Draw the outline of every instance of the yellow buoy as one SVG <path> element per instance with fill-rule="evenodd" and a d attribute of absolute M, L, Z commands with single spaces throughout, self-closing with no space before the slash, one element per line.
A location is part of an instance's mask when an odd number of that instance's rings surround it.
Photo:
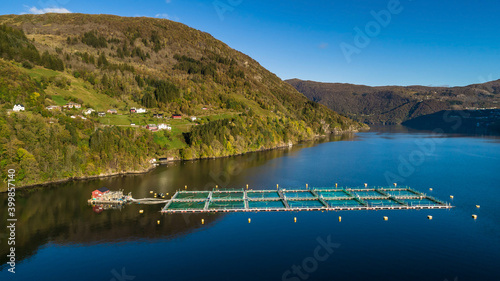
<path fill-rule="evenodd" d="M 204 219 L 201 219 L 201 223 L 204 224 Z"/>
<path fill-rule="evenodd" d="M 187 185 L 185 185 L 185 189 L 187 189 Z"/>
<path fill-rule="evenodd" d="M 450 198 L 453 199 L 455 197 L 452 195 L 450 195 Z"/>
<path fill-rule="evenodd" d="M 388 219 L 388 218 L 389 217 L 385 216 L 383 217 L 386 222 Z"/>
<path fill-rule="evenodd" d="M 251 219 L 249 217 L 248 219 L 248 223 L 251 223 Z"/>
<path fill-rule="evenodd" d="M 477 219 L 477 215 L 473 214 L 472 217 L 473 219 Z"/>
<path fill-rule="evenodd" d="M 367 187 L 367 185 L 369 184 L 365 183 L 364 186 Z"/>
<path fill-rule="evenodd" d="M 139 213 L 141 214 L 145 211 L 142 210 L 140 210 Z"/>
<path fill-rule="evenodd" d="M 430 215 L 429 215 L 426 217 L 430 220 L 432 220 L 433 217 Z"/>
<path fill-rule="evenodd" d="M 246 184 L 246 188 L 248 191 L 249 186 L 250 185 Z"/>
<path fill-rule="evenodd" d="M 162 198 L 165 198 L 165 195 L 163 195 Z"/>
<path fill-rule="evenodd" d="M 335 183 L 335 187 L 337 188 L 338 187 L 338 183 Z"/>
<path fill-rule="evenodd" d="M 159 225 L 160 224 L 160 220 L 157 220 L 157 224 Z"/>
<path fill-rule="evenodd" d="M 396 186 L 397 188 L 397 183 L 393 183 L 395 188 Z"/>
<path fill-rule="evenodd" d="M 218 185 L 216 185 L 216 188 L 218 188 Z"/>
<path fill-rule="evenodd" d="M 476 205 L 476 208 L 480 208 L 480 205 Z"/>
<path fill-rule="evenodd" d="M 308 184 L 306 184 L 306 190 L 308 188 Z"/>
<path fill-rule="evenodd" d="M 434 189 L 430 188 L 428 189 L 431 191 Z"/>
<path fill-rule="evenodd" d="M 150 191 L 150 194 L 153 194 L 153 191 Z"/>
<path fill-rule="evenodd" d="M 294 216 L 294 222 L 298 221 L 297 220 L 296 216 L 295 218 Z"/>
<path fill-rule="evenodd" d="M 276 187 L 277 185 L 277 189 L 279 189 L 279 185 L 277 183 Z"/>
<path fill-rule="evenodd" d="M 339 221 L 340 223 L 342 219 L 340 215 L 339 217 Z"/>
<path fill-rule="evenodd" d="M 169 193 L 166 193 L 166 195 L 169 195 Z"/>

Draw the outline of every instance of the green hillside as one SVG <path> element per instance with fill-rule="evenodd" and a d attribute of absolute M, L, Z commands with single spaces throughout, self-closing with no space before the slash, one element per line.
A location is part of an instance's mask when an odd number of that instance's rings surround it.
<path fill-rule="evenodd" d="M 62 14 L 47 14 L 43 15 L 0 16 L 0 142 L 2 179 L 9 168 L 16 169 L 18 184 L 23 185 L 39 183 L 72 177 L 80 177 L 130 171 L 141 171 L 150 166 L 149 160 L 162 157 L 185 159 L 226 156 L 287 145 L 333 132 L 354 131 L 366 127 L 311 101 L 247 56 L 230 48 L 208 34 L 168 20 L 148 18 L 128 18 L 106 15 Z M 81 109 L 47 110 L 50 105 L 64 105 L 69 102 L 81 104 Z M 146 124 L 168 124 L 172 129 L 152 133 L 145 128 Z M 163 114 L 166 118 L 178 113 L 183 117 L 179 120 L 153 118 L 153 114 Z M 129 113 L 131 107 L 146 108 L 148 112 L 141 114 Z M 10 112 L 14 104 L 24 104 L 26 111 Z M 116 109 L 117 113 L 99 117 L 97 112 L 105 112 L 110 109 Z M 92 108 L 97 111 L 82 118 L 82 109 Z"/>

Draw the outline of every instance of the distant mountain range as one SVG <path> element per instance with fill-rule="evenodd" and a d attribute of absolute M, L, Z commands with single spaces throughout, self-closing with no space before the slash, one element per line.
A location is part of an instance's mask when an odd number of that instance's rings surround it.
<path fill-rule="evenodd" d="M 375 87 L 360 85 L 337 83 L 325 83 L 295 79 L 285 80 L 311 100 L 327 106 L 331 109 L 355 120 L 369 124 L 400 124 L 408 120 L 446 110 L 462 110 L 467 109 L 471 110 L 483 108 L 500 108 L 500 80 L 460 87 L 394 86 L 387 86 Z"/>

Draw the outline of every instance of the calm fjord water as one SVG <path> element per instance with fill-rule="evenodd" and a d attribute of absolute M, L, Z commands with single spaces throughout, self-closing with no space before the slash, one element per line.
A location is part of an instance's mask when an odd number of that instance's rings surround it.
<path fill-rule="evenodd" d="M 500 139 L 446 135 L 442 136 L 409 131 L 400 127 L 332 138 L 330 142 L 308 143 L 290 149 L 269 151 L 222 159 L 186 162 L 160 167 L 147 174 L 59 184 L 48 187 L 19 190 L 17 196 L 17 214 L 16 247 L 17 262 L 15 275 L 7 272 L 6 259 L 7 252 L 6 229 L 0 230 L 1 280 L 317 280 L 500 280 L 500 201 Z M 162 205 L 129 205 L 120 210 L 107 210 L 97 215 L 86 202 L 92 190 L 104 186 L 133 193 L 135 198 L 150 197 L 149 190 L 171 194 L 185 185 L 192 190 L 210 190 L 217 184 L 221 188 L 241 188 L 248 184 L 254 189 L 275 189 L 277 182 L 281 187 L 332 186 L 337 182 L 340 186 L 387 185 L 395 181 L 454 204 L 456 208 L 449 210 L 411 210 L 277 213 L 179 214 L 163 215 L 159 213 Z M 6 194 L 0 194 L 1 221 L 6 222 Z M 478 215 L 477 221 L 471 218 L 472 213 Z"/>

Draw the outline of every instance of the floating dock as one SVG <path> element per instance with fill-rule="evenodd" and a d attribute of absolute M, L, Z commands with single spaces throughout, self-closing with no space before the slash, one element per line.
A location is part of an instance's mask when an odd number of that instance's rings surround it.
<path fill-rule="evenodd" d="M 449 204 L 417 191 L 409 187 L 377 187 L 375 188 L 325 188 L 291 189 L 278 188 L 277 190 L 225 190 L 215 189 L 211 191 L 177 191 L 162 209 L 162 213 L 179 213 L 230 212 L 290 211 L 359 210 L 417 209 L 448 209 L 454 207 Z"/>

